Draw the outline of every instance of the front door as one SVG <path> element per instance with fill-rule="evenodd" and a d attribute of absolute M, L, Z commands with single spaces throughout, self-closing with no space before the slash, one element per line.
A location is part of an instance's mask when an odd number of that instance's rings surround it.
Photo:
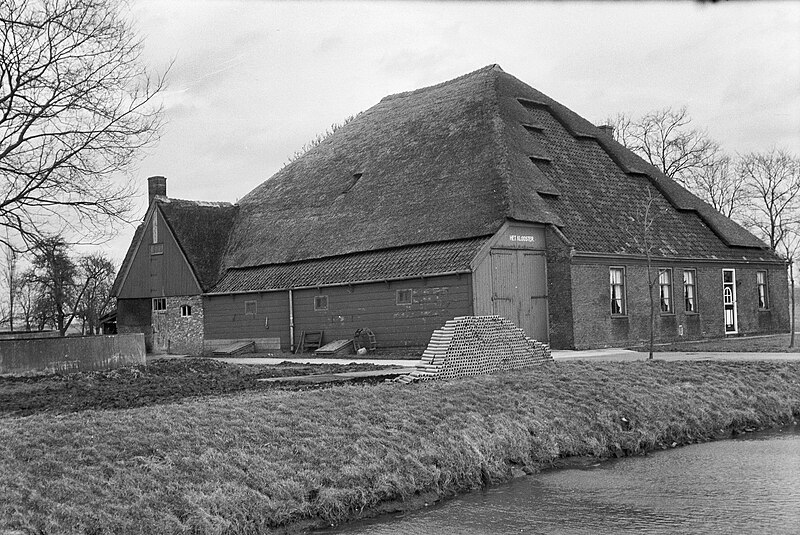
<path fill-rule="evenodd" d="M 725 330 L 725 334 L 734 334 L 738 332 L 738 325 L 736 293 L 735 269 L 723 269 L 723 303 Z"/>

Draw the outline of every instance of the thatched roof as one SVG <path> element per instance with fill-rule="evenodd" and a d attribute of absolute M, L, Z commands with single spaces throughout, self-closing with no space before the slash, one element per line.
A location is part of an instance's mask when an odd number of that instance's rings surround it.
<path fill-rule="evenodd" d="M 183 251 L 203 290 L 207 291 L 218 281 L 220 274 L 220 267 L 230 231 L 237 210 L 236 206 L 222 202 L 205 202 L 166 198 L 157 202 L 180 247 Z"/>
<path fill-rule="evenodd" d="M 151 208 L 159 209 L 189 264 L 190 268 L 200 284 L 202 291 L 208 291 L 220 278 L 220 269 L 227 242 L 237 209 L 235 205 L 225 202 L 216 202 L 194 201 L 157 196 Z M 144 224 L 139 224 L 112 286 L 111 295 L 118 295 L 142 240 L 145 229 Z"/>
<path fill-rule="evenodd" d="M 261 266 L 421 244 L 486 236 L 496 232 L 506 219 L 558 225 L 578 251 L 615 254 L 640 253 L 625 232 L 646 196 L 648 183 L 657 186 L 656 206 L 663 211 L 657 233 L 658 248 L 664 256 L 710 258 L 775 257 L 764 250 L 764 244 L 663 175 L 575 113 L 493 65 L 442 84 L 384 98 L 241 199 L 222 268 Z"/>

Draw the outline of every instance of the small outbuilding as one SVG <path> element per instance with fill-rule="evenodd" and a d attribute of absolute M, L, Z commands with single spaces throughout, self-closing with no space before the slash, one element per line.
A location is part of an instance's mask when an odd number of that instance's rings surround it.
<path fill-rule="evenodd" d="M 200 354 L 242 340 L 254 340 L 257 350 L 293 349 L 304 332 L 324 332 L 325 341 L 350 338 L 358 328 L 371 328 L 380 347 L 423 348 L 434 331 L 456 316 L 499 315 L 511 320 L 531 337 L 561 349 L 630 345 L 648 338 L 650 313 L 646 258 L 658 275 L 656 337 L 660 341 L 788 331 L 786 263 L 752 235 L 616 142 L 605 128 L 598 128 L 560 104 L 493 65 L 442 84 L 384 98 L 250 192 L 236 204 L 169 199 L 164 177 L 149 178 L 151 203 L 115 281 L 119 332 L 145 332 L 149 350 Z M 643 207 L 658 215 L 644 250 L 641 237 Z"/>

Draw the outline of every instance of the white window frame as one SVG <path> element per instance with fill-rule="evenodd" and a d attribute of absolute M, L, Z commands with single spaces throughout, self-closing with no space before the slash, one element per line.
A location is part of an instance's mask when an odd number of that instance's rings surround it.
<path fill-rule="evenodd" d="M 673 277 L 672 268 L 659 268 L 658 273 L 659 303 L 659 309 L 661 314 L 666 315 L 671 315 L 675 313 L 673 293 Z"/>
<path fill-rule="evenodd" d="M 691 268 L 683 269 L 684 293 L 684 311 L 688 314 L 698 314 L 699 310 L 697 292 L 697 278 L 696 269 Z M 689 298 L 693 305 L 693 309 L 689 310 L 686 304 Z M 691 282 L 687 284 L 687 274 L 691 274 Z M 688 295 L 687 290 L 691 287 L 691 296 Z"/>
<path fill-rule="evenodd" d="M 767 310 L 770 308 L 769 291 L 769 285 L 768 272 L 765 270 L 760 270 L 756 272 L 758 307 L 759 310 Z M 760 280 L 762 275 L 764 280 Z M 761 294 L 763 289 L 763 295 Z"/>
<path fill-rule="evenodd" d="M 152 298 L 152 311 L 161 313 L 166 312 L 167 306 L 167 302 L 165 297 L 160 297 L 156 298 Z M 164 306 L 158 306 L 162 304 Z"/>
<path fill-rule="evenodd" d="M 184 318 L 187 318 L 192 316 L 192 309 L 191 305 L 187 304 L 182 304 L 180 307 L 180 316 Z"/>
<path fill-rule="evenodd" d="M 627 316 L 627 297 L 626 270 L 624 266 L 609 266 L 609 273 L 610 312 L 613 317 L 620 317 Z M 619 283 L 615 282 L 613 273 L 618 270 L 621 274 L 621 279 Z M 615 287 L 619 287 L 621 295 L 620 297 L 615 298 Z M 619 300 L 619 311 L 614 312 L 614 303 Z"/>

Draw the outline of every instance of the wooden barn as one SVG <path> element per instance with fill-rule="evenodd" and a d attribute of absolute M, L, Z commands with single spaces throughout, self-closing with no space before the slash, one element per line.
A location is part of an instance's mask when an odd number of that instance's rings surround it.
<path fill-rule="evenodd" d="M 596 126 L 494 65 L 435 86 L 386 97 L 260 185 L 234 205 L 169 199 L 164 177 L 149 178 L 151 203 L 115 281 L 119 332 L 145 332 L 150 350 L 189 353 L 207 352 L 235 341 L 253 341 L 259 350 L 293 349 L 304 332 L 323 331 L 325 341 L 350 338 L 357 329 L 372 329 L 379 347 L 422 348 L 436 329 L 455 316 L 495 314 L 509 318 L 533 337 L 559 349 L 626 345 L 647 339 L 650 315 L 646 253 L 638 236 L 643 208 L 649 203 L 657 221 L 648 238 L 653 268 L 658 272 L 657 340 L 673 340 L 788 331 L 786 264 L 750 233 L 703 202 L 613 140 L 606 128 Z"/>

